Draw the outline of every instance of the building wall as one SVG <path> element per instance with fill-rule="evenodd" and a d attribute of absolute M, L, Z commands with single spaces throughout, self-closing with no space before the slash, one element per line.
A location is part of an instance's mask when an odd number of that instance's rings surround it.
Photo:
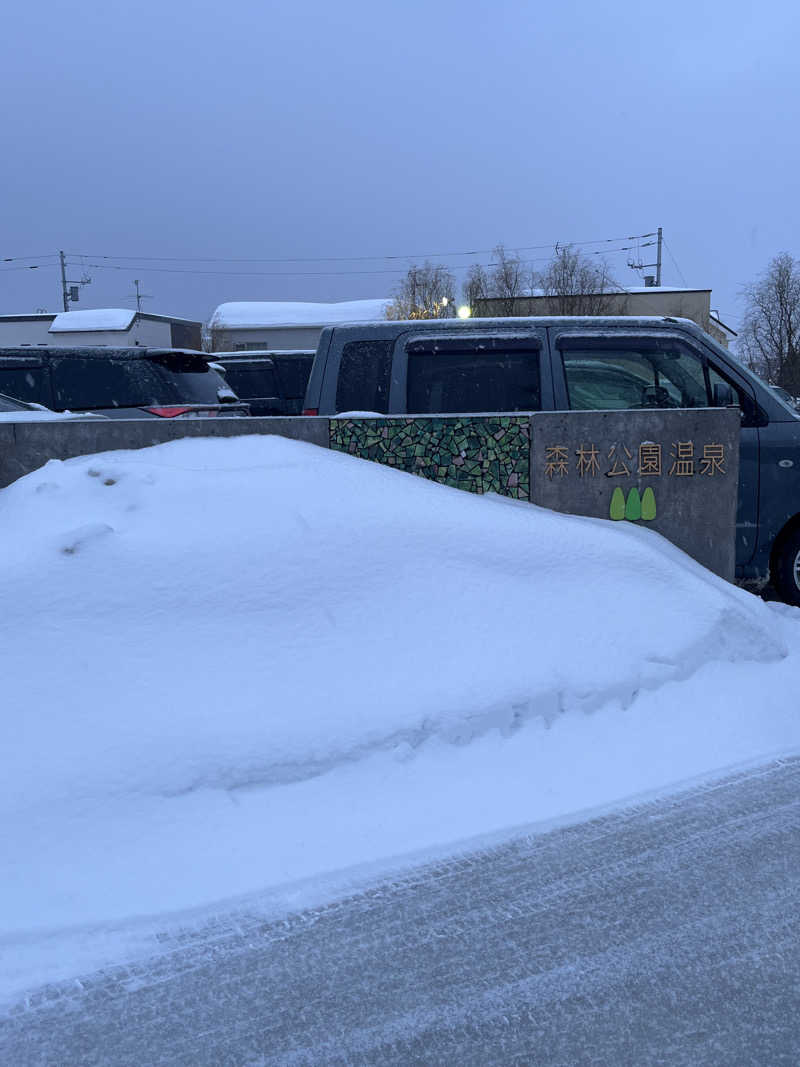
<path fill-rule="evenodd" d="M 49 344 L 54 347 L 90 346 L 127 347 L 137 346 L 162 347 L 171 347 L 170 322 L 139 321 L 135 319 L 129 330 L 72 332 L 49 334 Z"/>
<path fill-rule="evenodd" d="M 90 347 L 124 347 L 143 346 L 172 348 L 172 324 L 168 321 L 157 321 L 135 318 L 129 330 L 69 332 L 48 333 L 54 315 L 42 319 L 36 318 L 25 319 L 21 316 L 18 321 L 0 320 L 0 347 L 38 346 L 59 347 L 85 346 Z"/>
<path fill-rule="evenodd" d="M 246 349 L 291 350 L 315 350 L 323 327 L 319 326 L 265 326 L 261 327 L 229 329 L 212 328 L 212 346 L 214 351 L 237 351 Z"/>
<path fill-rule="evenodd" d="M 709 330 L 711 290 L 680 290 L 662 289 L 653 287 L 642 292 L 607 293 L 607 307 L 603 313 L 610 315 L 651 316 L 667 316 L 690 319 L 705 330 Z M 514 316 L 543 316 L 560 314 L 560 309 L 556 299 L 544 296 L 515 298 L 513 312 Z M 504 301 L 494 299 L 478 300 L 474 312 L 477 317 L 503 316 Z"/>
<path fill-rule="evenodd" d="M 48 329 L 55 317 L 51 315 L 42 318 L 34 317 L 27 319 L 21 317 L 16 322 L 12 319 L 0 320 L 0 347 L 17 347 L 25 345 L 50 345 L 52 335 L 48 334 Z"/>

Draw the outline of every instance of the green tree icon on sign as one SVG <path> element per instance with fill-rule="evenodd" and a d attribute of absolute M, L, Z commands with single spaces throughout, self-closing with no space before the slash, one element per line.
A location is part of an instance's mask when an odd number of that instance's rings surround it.
<path fill-rule="evenodd" d="M 636 521 L 642 518 L 641 500 L 638 488 L 634 487 L 629 490 L 625 507 L 625 519 L 629 521 Z"/>
<path fill-rule="evenodd" d="M 610 519 L 618 521 L 624 519 L 626 510 L 625 495 L 620 487 L 616 487 L 613 492 L 610 504 Z"/>
<path fill-rule="evenodd" d="M 623 520 L 632 521 L 653 521 L 656 517 L 657 512 L 655 496 L 652 487 L 647 487 L 641 496 L 637 487 L 631 488 L 626 496 L 621 487 L 616 487 L 612 494 L 609 510 L 609 516 L 612 520 L 619 521 Z"/>
<path fill-rule="evenodd" d="M 647 487 L 642 495 L 641 504 L 641 517 L 643 521 L 653 521 L 656 517 L 656 502 L 654 493 L 652 487 Z"/>

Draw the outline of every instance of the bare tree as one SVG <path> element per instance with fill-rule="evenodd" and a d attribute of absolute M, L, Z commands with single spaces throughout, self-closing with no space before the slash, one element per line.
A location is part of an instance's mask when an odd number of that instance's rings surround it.
<path fill-rule="evenodd" d="M 489 276 L 485 268 L 480 264 L 473 264 L 468 271 L 462 287 L 464 302 L 469 308 L 474 309 L 479 301 L 487 299 L 490 295 L 491 287 Z"/>
<path fill-rule="evenodd" d="M 492 314 L 499 316 L 512 316 L 517 313 L 516 300 L 530 294 L 531 279 L 518 255 L 507 251 L 501 242 L 493 250 L 493 260 L 487 268 L 480 264 L 475 264 L 470 267 L 463 285 L 464 300 L 469 307 L 475 308 L 480 301 L 492 300 Z"/>
<path fill-rule="evenodd" d="M 603 258 L 591 259 L 570 245 L 557 249 L 546 269 L 535 277 L 537 285 L 549 299 L 549 313 L 560 315 L 581 315 L 592 316 L 610 314 L 615 304 L 614 292 L 620 290 Z"/>
<path fill-rule="evenodd" d="M 747 301 L 747 310 L 740 340 L 745 362 L 757 373 L 771 383 L 785 388 L 793 395 L 800 395 L 800 262 L 785 251 L 774 257 L 760 278 L 744 290 Z"/>
<path fill-rule="evenodd" d="M 518 298 L 526 294 L 529 288 L 530 280 L 526 275 L 523 264 L 518 255 L 508 253 L 502 244 L 498 244 L 493 251 L 494 260 L 489 276 L 491 296 L 501 301 L 499 313 L 504 316 L 513 316 L 515 312 L 515 303 Z"/>
<path fill-rule="evenodd" d="M 413 265 L 393 293 L 393 299 L 386 312 L 386 318 L 395 320 L 416 319 L 427 319 L 451 317 L 455 311 L 455 278 L 444 265 L 434 265 L 426 261 L 422 267 Z"/>

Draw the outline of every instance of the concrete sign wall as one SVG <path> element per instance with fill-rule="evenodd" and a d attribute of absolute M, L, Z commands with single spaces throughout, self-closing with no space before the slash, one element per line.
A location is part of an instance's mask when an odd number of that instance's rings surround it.
<path fill-rule="evenodd" d="M 246 434 L 278 434 L 374 460 L 474 492 L 496 492 L 563 512 L 644 524 L 656 530 L 713 571 L 732 581 L 735 568 L 735 522 L 738 486 L 739 410 L 707 409 L 671 411 L 574 412 L 534 414 L 363 418 L 243 418 L 62 421 L 0 424 L 0 488 L 54 458 L 61 459 L 116 449 L 141 448 L 185 436 L 228 436 Z"/>
<path fill-rule="evenodd" d="M 143 448 L 186 437 L 236 436 L 258 434 L 274 434 L 328 447 L 328 418 L 292 418 L 288 417 L 254 418 L 221 416 L 212 418 L 184 419 L 125 419 L 70 420 L 0 423 L 0 487 L 6 486 L 18 478 L 42 466 L 51 459 L 65 459 L 112 450 Z"/>
<path fill-rule="evenodd" d="M 735 571 L 735 530 L 738 484 L 740 415 L 737 409 L 702 409 L 698 410 L 597 411 L 543 413 L 532 415 L 531 460 L 531 502 L 558 511 L 618 521 L 636 522 L 656 530 L 709 569 L 731 581 Z"/>

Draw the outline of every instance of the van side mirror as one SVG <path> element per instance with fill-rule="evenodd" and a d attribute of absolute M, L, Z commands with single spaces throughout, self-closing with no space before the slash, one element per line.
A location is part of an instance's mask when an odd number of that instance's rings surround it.
<path fill-rule="evenodd" d="M 712 390 L 713 402 L 713 407 L 725 407 L 737 405 L 738 402 L 732 387 L 726 383 L 715 383 Z"/>

